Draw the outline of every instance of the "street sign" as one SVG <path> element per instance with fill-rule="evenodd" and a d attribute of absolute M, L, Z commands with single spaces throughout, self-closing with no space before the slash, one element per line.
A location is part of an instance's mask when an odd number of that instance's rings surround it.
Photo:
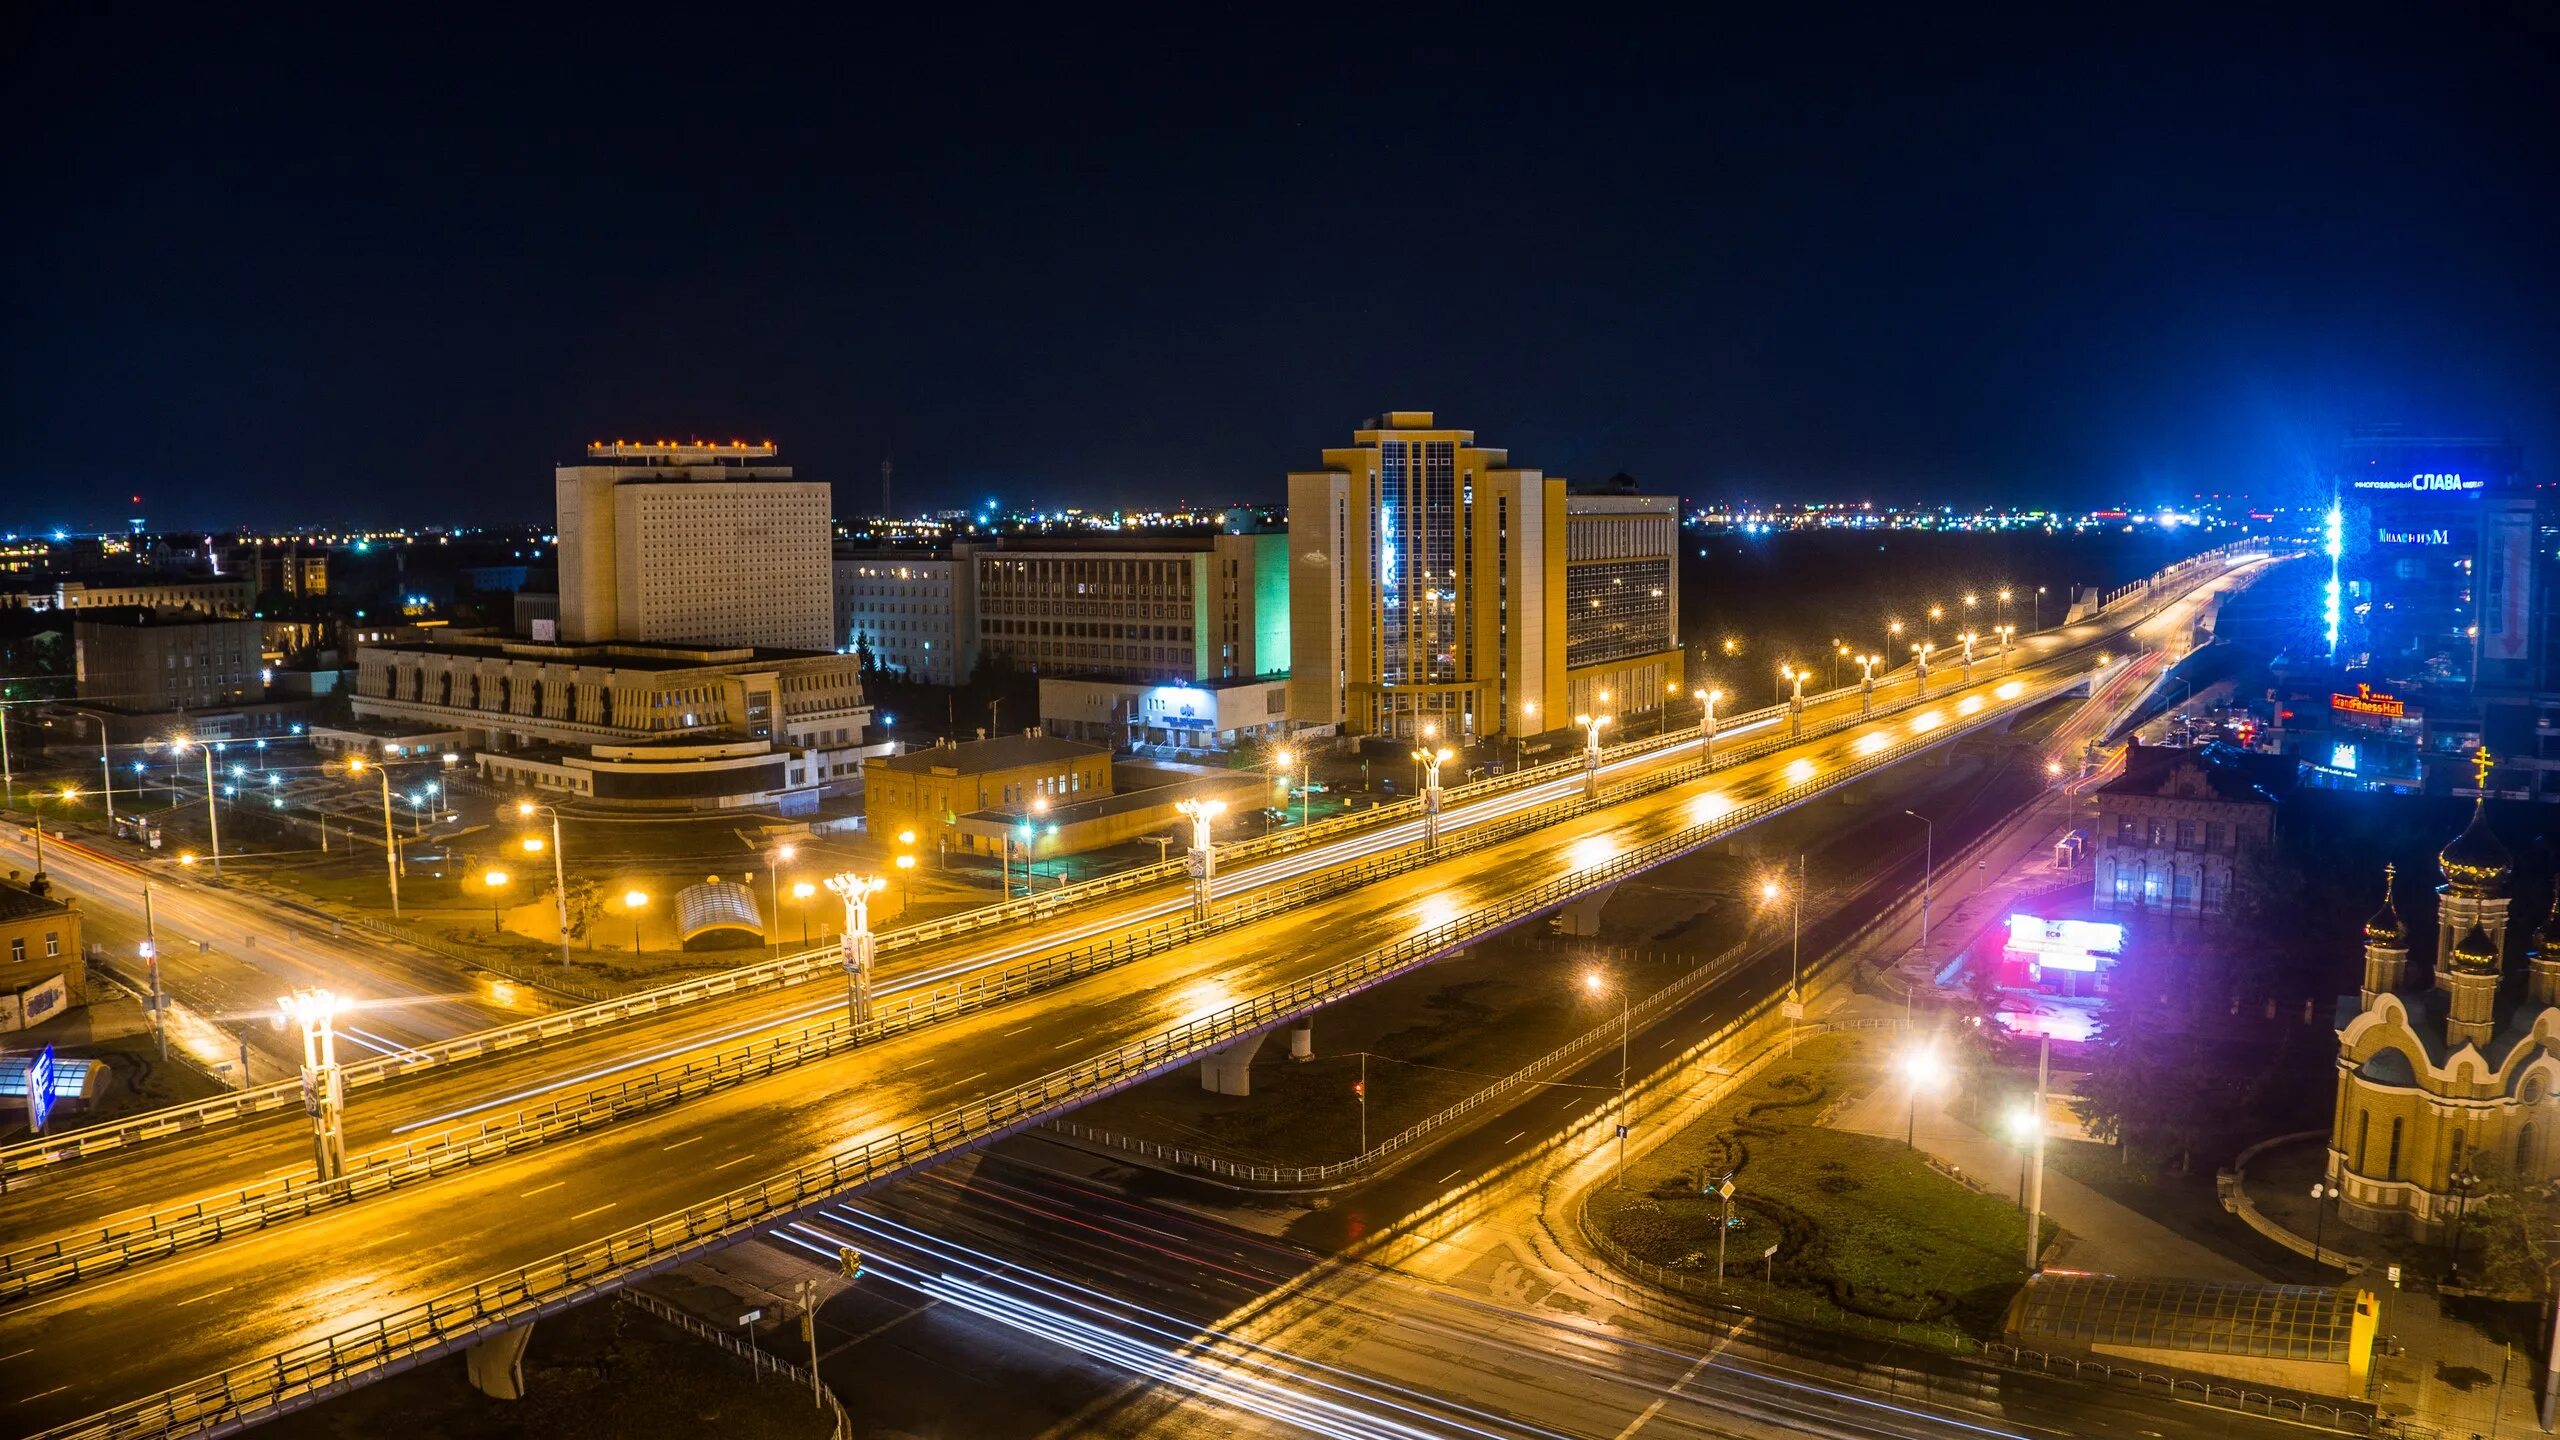
<path fill-rule="evenodd" d="M 761 1308 L 749 1310 L 740 1316 L 737 1323 L 743 1326 L 753 1323 L 761 1319 L 764 1313 Z"/>
<path fill-rule="evenodd" d="M 47 1045 L 30 1062 L 27 1079 L 27 1100 L 31 1131 L 42 1133 L 56 1094 L 57 1071 L 54 1047 Z"/>
<path fill-rule="evenodd" d="M 1621 1123 L 1616 1126 L 1616 1137 L 1620 1139 L 1626 1138 L 1629 1133 L 1629 1127 L 1625 1124 Z"/>
<path fill-rule="evenodd" d="M 1773 1243 L 1764 1250 L 1764 1261 L 1772 1259 L 1777 1251 L 1780 1247 L 1778 1243 Z"/>
<path fill-rule="evenodd" d="M 1805 1005 L 1799 1001 L 1790 1000 L 1782 1003 L 1782 1016 L 1790 1021 L 1800 1021 L 1805 1017 L 1806 1011 Z"/>

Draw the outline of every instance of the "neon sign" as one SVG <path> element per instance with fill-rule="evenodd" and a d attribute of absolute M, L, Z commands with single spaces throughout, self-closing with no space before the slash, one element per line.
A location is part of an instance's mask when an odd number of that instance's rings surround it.
<path fill-rule="evenodd" d="M 2356 695 L 2333 693 L 2330 702 L 2333 709 L 2345 713 L 2393 718 L 2402 718 L 2405 714 L 2405 702 L 2395 695 L 2374 693 L 2369 684 L 2359 683 Z"/>
<path fill-rule="evenodd" d="M 2406 479 L 2384 480 L 2360 480 L 2353 482 L 2353 488 L 2361 490 L 2411 492 L 2469 492 L 2483 489 L 2486 481 L 2465 479 L 2459 472 L 2422 472 L 2410 475 Z"/>
<path fill-rule="evenodd" d="M 2403 530 L 2377 529 L 2376 538 L 2379 543 L 2443 546 L 2451 543 L 2449 529 L 2440 527 L 2426 530 Z"/>

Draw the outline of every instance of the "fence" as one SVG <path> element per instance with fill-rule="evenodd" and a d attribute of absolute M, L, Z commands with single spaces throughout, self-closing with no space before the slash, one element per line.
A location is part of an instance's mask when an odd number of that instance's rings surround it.
<path fill-rule="evenodd" d="M 617 1301 L 663 1321 L 745 1362 L 758 1377 L 768 1373 L 810 1390 L 833 1416 L 835 1440 L 851 1440 L 853 1431 L 848 1414 L 833 1391 L 808 1370 L 767 1351 L 637 1289 L 625 1288 L 616 1293 Z"/>
<path fill-rule="evenodd" d="M 1131 1041 L 1099 1056 L 673 1214 L 382 1316 L 369 1324 L 305 1342 L 174 1389 L 43 1433 L 47 1438 L 182 1435 L 280 1411 L 390 1364 L 407 1364 L 466 1345 L 474 1334 L 551 1313 L 728 1243 L 756 1228 L 917 1166 L 937 1161 L 1043 1121 L 1053 1112 L 1109 1093 L 1388 979 L 1446 952 L 1796 807 L 1849 780 L 2002 718 L 2014 706 L 1986 707 L 1972 716 L 1849 762 L 1831 776 L 1812 779 L 1590 867 L 1521 891 L 1493 905 L 1210 1015 Z M 2082 682 L 2074 672 L 2013 699 L 2031 705 Z"/>

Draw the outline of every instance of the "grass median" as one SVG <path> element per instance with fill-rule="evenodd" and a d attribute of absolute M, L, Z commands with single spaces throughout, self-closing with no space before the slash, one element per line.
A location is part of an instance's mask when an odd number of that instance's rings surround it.
<path fill-rule="evenodd" d="M 1933 1169 L 1921 1155 L 1894 1141 L 1832 1129 L 1819 1123 L 1833 1105 L 1881 1081 L 1886 1042 L 1863 1033 L 1817 1036 L 1765 1068 L 1705 1116 L 1628 1168 L 1624 1186 L 1604 1183 L 1587 1200 L 1592 1228 L 1644 1261 L 1712 1281 L 1725 1208 L 1711 1191 L 1729 1173 L 1736 1188 L 1733 1228 L 1724 1234 L 1727 1275 L 1739 1303 L 1773 1302 L 1779 1309 L 1830 1312 L 1944 1330 L 1949 1338 L 1995 1334 L 2004 1308 L 2024 1279 L 2025 1219 L 2007 1197 L 1979 1193 Z"/>

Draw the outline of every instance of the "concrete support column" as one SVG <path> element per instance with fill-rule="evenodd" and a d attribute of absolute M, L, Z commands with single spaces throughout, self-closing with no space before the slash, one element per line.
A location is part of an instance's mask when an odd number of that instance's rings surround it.
<path fill-rule="evenodd" d="M 1235 1096 L 1250 1096 L 1250 1066 L 1263 1044 L 1267 1034 L 1257 1034 L 1237 1041 L 1203 1056 L 1200 1063 L 1203 1089 L 1213 1093 Z"/>
<path fill-rule="evenodd" d="M 470 1345 L 465 1352 L 466 1373 L 472 1387 L 485 1395 L 502 1400 L 520 1400 L 525 1392 L 522 1358 L 534 1324 L 529 1321 L 522 1325 L 490 1334 Z"/>
<path fill-rule="evenodd" d="M 1312 1032 L 1312 1020 L 1302 1020 L 1292 1025 L 1289 1036 L 1289 1058 L 1294 1062 L 1304 1062 L 1313 1059 Z"/>

